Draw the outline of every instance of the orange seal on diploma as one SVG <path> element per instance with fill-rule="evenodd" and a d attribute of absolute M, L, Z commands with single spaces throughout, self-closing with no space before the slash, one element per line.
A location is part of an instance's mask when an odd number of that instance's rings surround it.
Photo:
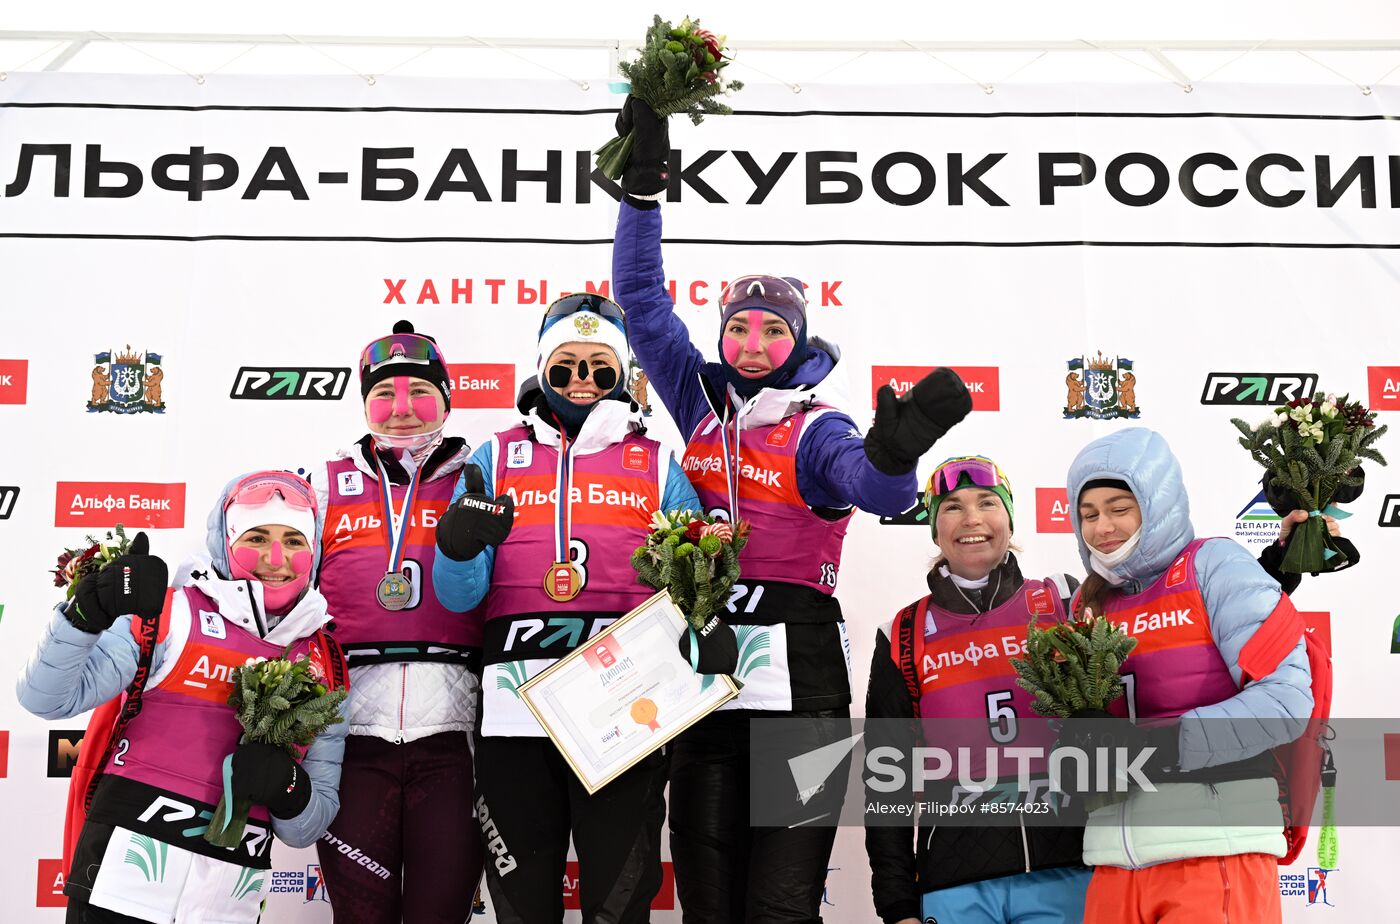
<path fill-rule="evenodd" d="M 646 725 L 653 731 L 659 730 L 659 726 L 655 720 L 657 713 L 657 706 L 650 698 L 642 697 L 631 703 L 630 714 L 633 721 L 640 725 Z"/>

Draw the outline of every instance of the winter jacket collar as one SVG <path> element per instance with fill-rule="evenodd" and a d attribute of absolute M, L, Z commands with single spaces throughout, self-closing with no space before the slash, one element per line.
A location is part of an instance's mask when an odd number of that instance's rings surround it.
<path fill-rule="evenodd" d="M 470 456 L 470 448 L 462 437 L 444 437 L 442 441 L 426 459 L 424 465 L 427 481 L 433 481 L 446 477 L 455 477 Z M 377 481 L 379 476 L 375 458 L 375 450 L 372 435 L 367 433 L 352 446 L 338 451 L 337 457 L 352 460 L 357 468 Z M 379 452 L 377 457 L 384 462 L 385 469 L 392 484 L 407 484 L 415 464 L 410 453 L 405 450 L 397 453 Z"/>
<path fill-rule="evenodd" d="M 263 598 L 263 585 L 257 581 L 224 579 L 219 576 L 207 554 L 197 554 L 186 559 L 177 568 L 173 584 L 176 590 L 190 585 L 212 599 L 218 607 L 220 615 L 271 644 L 285 646 L 314 633 L 331 619 L 325 599 L 315 587 L 309 586 L 297 604 L 270 629 L 266 626 L 269 621 Z"/>
<path fill-rule="evenodd" d="M 839 347 L 818 337 L 813 337 L 808 344 L 814 355 L 803 363 L 784 387 L 763 388 L 752 398 L 745 400 L 729 384 L 725 386 L 729 406 L 738 409 L 732 416 L 737 417 L 741 430 L 772 426 L 797 413 L 820 405 L 848 411 L 850 402 L 844 367 L 839 366 L 841 356 Z M 703 389 L 712 411 L 721 419 L 726 417 L 721 403 L 711 386 Z"/>

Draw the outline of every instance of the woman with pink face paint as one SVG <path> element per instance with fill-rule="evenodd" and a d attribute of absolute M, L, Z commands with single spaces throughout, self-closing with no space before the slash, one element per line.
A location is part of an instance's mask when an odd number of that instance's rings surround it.
<path fill-rule="evenodd" d="M 448 365 L 436 341 L 399 320 L 391 334 L 372 341 L 361 353 L 359 367 L 367 434 L 310 473 L 324 510 L 323 555 L 320 586 L 336 616 L 332 629 L 350 664 L 349 733 L 341 792 L 343 808 L 318 850 L 336 917 L 358 922 L 461 921 L 469 908 L 481 872 L 482 846 L 473 810 L 474 774 L 468 735 L 475 723 L 481 666 L 481 623 L 477 614 L 450 611 L 439 601 L 432 577 L 435 526 L 449 504 L 469 449 L 461 438 L 443 436 L 452 400 Z"/>
<path fill-rule="evenodd" d="M 668 293 L 662 260 L 660 203 L 668 184 L 666 123 L 632 96 L 617 120 L 619 133 L 635 130 L 614 243 L 612 285 L 627 316 L 634 352 L 688 445 L 682 462 L 707 512 L 750 523 L 753 532 L 740 559 L 742 575 L 722 617 L 737 634 L 742 691 L 736 700 L 692 726 L 672 743 L 670 829 L 678 892 L 686 921 L 816 921 L 836 829 L 804 822 L 822 814 L 794 790 L 766 801 L 792 805 L 798 814 L 766 828 L 750 825 L 750 759 L 751 723 L 779 717 L 813 719 L 811 750 L 841 739 L 851 700 L 848 634 L 835 590 L 845 534 L 855 508 L 891 516 L 913 507 L 917 498 L 915 470 L 919 457 L 971 410 L 971 398 L 956 373 L 937 368 L 901 397 L 887 386 L 878 393 L 874 424 L 863 437 L 849 413 L 839 347 L 810 334 L 803 284 L 794 278 L 762 274 L 732 276 L 719 295 L 719 363 L 706 362 Z"/>
<path fill-rule="evenodd" d="M 208 554 L 193 556 L 177 568 L 169 609 L 165 613 L 167 567 L 139 533 L 126 556 L 79 583 L 73 602 L 60 605 L 16 688 L 26 709 L 45 719 L 70 718 L 126 693 L 123 717 L 112 730 L 111 745 L 87 791 L 90 799 L 66 883 L 69 922 L 195 921 L 256 922 L 261 913 L 273 834 L 294 847 L 307 847 L 322 835 L 339 808 L 338 788 L 346 724 L 332 724 L 314 740 L 299 761 L 271 744 L 241 743 L 243 730 L 229 705 L 231 669 L 251 658 L 308 657 L 331 686 L 343 686 L 346 672 L 338 647 L 322 631 L 330 618 L 325 600 L 313 585 L 319 552 L 316 500 L 311 485 L 291 473 L 262 470 L 230 482 L 208 518 Z M 232 793 L 254 802 L 244 845 L 231 851 L 203 840 L 204 824 L 224 791 L 224 760 L 230 753 Z M 154 813 L 150 807 L 163 804 L 172 810 Z"/>

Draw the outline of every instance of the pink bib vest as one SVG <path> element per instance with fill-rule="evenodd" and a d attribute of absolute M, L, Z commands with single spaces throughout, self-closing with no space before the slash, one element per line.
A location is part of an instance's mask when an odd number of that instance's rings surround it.
<path fill-rule="evenodd" d="M 389 542 L 379 481 L 361 471 L 350 458 L 327 462 L 328 491 L 319 586 L 334 617 L 334 634 L 351 665 L 407 661 L 464 663 L 479 671 L 482 628 L 479 612 L 457 613 L 441 605 L 434 591 L 432 579 L 436 523 L 450 503 L 456 478 L 420 480 L 410 516 L 402 569 L 414 586 L 409 606 L 396 612 L 382 608 L 375 594 L 388 566 Z M 402 504 L 408 485 L 391 485 L 390 491 L 395 510 Z"/>
<path fill-rule="evenodd" d="M 1009 658 L 1024 656 L 1027 626 L 1033 617 L 1040 626 L 1064 620 L 1066 614 L 1057 584 L 1048 580 L 1025 581 L 1017 593 L 1004 603 L 981 615 L 957 614 L 936 606 L 927 595 L 908 616 L 902 615 L 891 631 L 891 655 L 906 677 L 911 676 L 905 665 L 912 659 L 912 676 L 918 687 L 917 714 L 921 719 L 968 720 L 962 723 L 940 722 L 928 743 L 951 751 L 958 746 L 970 748 L 972 774 L 980 776 L 985 768 L 982 756 L 988 746 L 1051 747 L 1055 737 L 1048 722 L 1032 711 L 1032 697 L 1016 683 L 1017 675 Z M 1014 761 L 998 768 L 999 777 L 1015 776 Z M 1032 774 L 1044 772 L 1044 760 L 1030 762 Z M 913 617 L 906 631 L 899 621 Z"/>
<path fill-rule="evenodd" d="M 655 593 L 639 582 L 630 562 L 631 553 L 646 540 L 652 515 L 661 507 L 664 449 L 655 441 L 634 433 L 600 451 L 572 456 L 569 558 L 583 575 L 582 591 L 570 601 L 559 602 L 546 595 L 544 578 L 556 555 L 556 510 L 559 449 L 534 441 L 531 429 L 521 426 L 497 434 L 495 493 L 511 495 L 515 505 L 515 522 L 507 539 L 497 548 L 485 605 L 486 623 L 526 614 L 588 612 L 626 613 Z"/>
<path fill-rule="evenodd" d="M 794 414 L 773 425 L 739 431 L 738 512 L 730 511 L 725 458 L 720 424 L 713 412 L 705 416 L 692 432 L 682 464 L 706 512 L 724 511 L 733 519 L 748 520 L 754 530 L 739 560 L 744 581 L 773 581 L 806 586 L 829 596 L 834 592 L 849 515 L 830 521 L 815 514 L 802 498 L 797 485 L 797 450 L 806 424 L 828 409 L 819 408 Z M 728 434 L 731 453 L 736 439 L 733 426 Z"/>
<path fill-rule="evenodd" d="M 225 757 L 233 752 L 244 732 L 227 700 L 233 689 L 233 670 L 253 657 L 281 658 L 285 647 L 269 643 L 219 615 L 217 604 L 195 587 L 183 587 L 190 614 L 189 635 L 181 649 L 167 653 L 178 659 L 159 684 L 144 691 L 141 712 L 128 723 L 103 775 L 132 781 L 192 801 L 190 808 L 172 802 L 168 808 L 103 805 L 105 788 L 99 787 L 89 817 L 105 821 L 241 865 L 268 868 L 271 842 L 269 816 L 264 806 L 253 805 L 243 847 L 233 852 L 206 844 L 200 835 L 223 792 L 222 767 Z M 332 674 L 325 647 L 314 636 L 297 641 L 286 656 L 293 660 L 307 654 L 330 678 Z M 170 821 L 183 822 L 189 829 L 180 831 L 188 841 L 171 838 Z"/>
<path fill-rule="evenodd" d="M 1139 594 L 1125 595 L 1110 591 L 1102 598 L 1106 616 L 1139 641 L 1120 669 L 1126 684 L 1125 696 L 1109 704 L 1111 714 L 1138 719 L 1173 719 L 1197 707 L 1220 702 L 1236 694 L 1239 690 L 1211 635 L 1208 614 L 1198 584 L 1194 558 L 1204 540 L 1191 541 L 1162 576 Z"/>

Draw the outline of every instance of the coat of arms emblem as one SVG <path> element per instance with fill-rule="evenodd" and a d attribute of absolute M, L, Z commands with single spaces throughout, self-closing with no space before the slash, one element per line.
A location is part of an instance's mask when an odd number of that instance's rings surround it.
<path fill-rule="evenodd" d="M 1083 356 L 1068 360 L 1068 373 L 1065 380 L 1067 396 L 1063 414 L 1066 419 L 1096 419 L 1139 418 L 1140 412 L 1135 396 L 1136 379 L 1132 360 L 1120 357 L 1107 358 L 1099 351 L 1095 357 Z"/>
<path fill-rule="evenodd" d="M 128 344 L 124 351 L 108 351 L 95 354 L 95 365 L 91 373 L 92 386 L 90 399 L 86 406 L 88 412 L 113 412 L 122 414 L 143 413 L 163 413 L 166 407 L 162 395 L 164 373 L 161 366 L 162 356 L 158 353 L 133 351 Z"/>

